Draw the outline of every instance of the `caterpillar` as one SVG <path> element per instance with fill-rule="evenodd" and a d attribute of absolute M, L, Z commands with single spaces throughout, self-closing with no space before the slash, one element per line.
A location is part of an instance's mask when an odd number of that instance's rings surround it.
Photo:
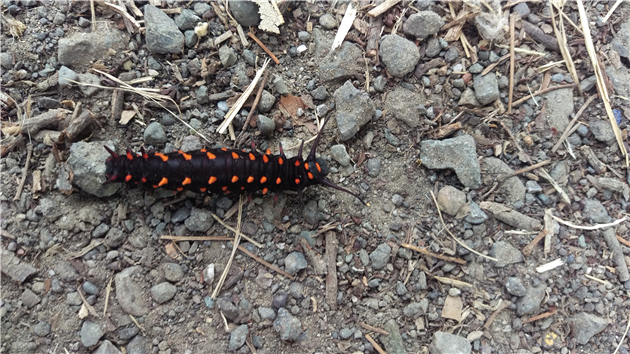
<path fill-rule="evenodd" d="M 142 147 L 139 154 L 135 153 L 128 147 L 125 154 L 120 155 L 104 146 L 111 156 L 106 159 L 106 183 L 124 182 L 129 188 L 144 185 L 154 189 L 161 188 L 178 191 L 188 190 L 193 192 L 223 194 L 261 191 L 263 195 L 273 192 L 278 193 L 286 190 L 297 191 L 302 201 L 302 190 L 308 186 L 320 184 L 339 190 L 354 196 L 366 204 L 356 193 L 335 184 L 324 176 L 322 168 L 315 155 L 325 122 L 316 137 L 308 157 L 304 161 L 302 157 L 303 141 L 296 156 L 287 159 L 280 143 L 279 148 L 280 155 L 272 155 L 268 149 L 263 153 L 257 151 L 253 142 L 250 151 L 223 148 L 217 149 L 205 149 L 189 152 L 179 151 L 168 153 L 148 151 Z"/>

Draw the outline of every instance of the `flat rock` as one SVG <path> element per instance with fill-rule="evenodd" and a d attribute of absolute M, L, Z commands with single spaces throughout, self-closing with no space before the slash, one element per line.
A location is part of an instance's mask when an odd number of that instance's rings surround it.
<path fill-rule="evenodd" d="M 81 344 L 86 347 L 90 347 L 96 345 L 101 337 L 105 334 L 100 324 L 90 321 L 85 321 L 82 326 L 80 333 Z"/>
<path fill-rule="evenodd" d="M 165 54 L 169 53 L 174 54 L 178 54 L 182 52 L 184 44 L 184 36 L 173 19 L 171 18 L 160 9 L 151 5 L 144 5 L 144 17 L 146 30 L 145 35 L 147 46 L 151 52 Z"/>
<path fill-rule="evenodd" d="M 229 351 L 236 351 L 245 344 L 246 339 L 249 332 L 247 324 L 243 324 L 235 329 L 235 330 L 231 332 L 230 337 L 228 348 Z"/>
<path fill-rule="evenodd" d="M 595 137 L 598 141 L 606 143 L 608 145 L 615 143 L 616 139 L 611 123 L 607 119 L 606 121 L 602 120 L 598 120 L 590 123 L 589 128 Z"/>
<path fill-rule="evenodd" d="M 424 103 L 424 98 L 422 94 L 397 86 L 394 90 L 387 95 L 384 105 L 384 109 L 393 114 L 396 119 L 404 122 L 410 127 L 414 128 L 418 126 L 420 119 L 420 112 L 418 107 Z"/>
<path fill-rule="evenodd" d="M 372 264 L 372 268 L 376 270 L 384 268 L 389 260 L 391 248 L 387 243 L 381 243 L 377 247 L 369 256 Z"/>
<path fill-rule="evenodd" d="M 19 258 L 15 257 L 13 253 L 3 248 L 1 258 L 1 269 L 2 273 L 10 277 L 14 281 L 21 283 L 33 275 L 37 273 L 37 269 L 31 265 L 25 262 L 21 262 Z"/>
<path fill-rule="evenodd" d="M 514 171 L 503 161 L 497 158 L 492 157 L 488 157 L 481 160 L 481 170 L 484 171 L 482 178 L 482 184 L 490 186 L 501 176 L 513 173 Z M 526 189 L 523 183 L 516 175 L 501 182 L 496 190 L 496 192 L 502 195 L 508 203 L 513 204 L 524 199 L 526 193 Z"/>
<path fill-rule="evenodd" d="M 463 185 L 470 188 L 477 188 L 481 186 L 481 171 L 477 157 L 474 139 L 469 135 L 464 135 L 459 137 L 439 141 L 437 140 L 426 140 L 421 142 L 420 151 L 420 158 L 425 166 L 430 169 L 453 169 Z"/>
<path fill-rule="evenodd" d="M 544 298 L 546 294 L 544 285 L 541 285 L 537 287 L 528 287 L 524 296 L 520 298 L 516 301 L 516 305 L 517 313 L 520 316 L 528 314 L 532 314 L 537 313 Z"/>
<path fill-rule="evenodd" d="M 562 89 L 555 90 L 543 95 L 547 101 L 545 116 L 546 123 L 560 133 L 564 131 L 568 125 L 570 115 L 574 112 L 573 92 L 573 88 L 568 88 Z"/>
<path fill-rule="evenodd" d="M 174 297 L 177 291 L 176 286 L 168 282 L 162 282 L 162 283 L 154 285 L 150 290 L 152 297 L 156 302 L 160 304 L 164 303 L 168 301 Z"/>
<path fill-rule="evenodd" d="M 630 71 L 628 68 L 624 67 L 617 68 L 611 65 L 606 67 L 606 73 L 613 85 L 616 94 L 626 97 L 630 96 Z"/>
<path fill-rule="evenodd" d="M 389 73 L 396 77 L 401 77 L 413 71 L 420 58 L 419 50 L 413 42 L 401 36 L 389 34 L 382 37 L 379 49 L 379 54 Z"/>
<path fill-rule="evenodd" d="M 288 341 L 295 341 L 299 339 L 302 334 L 302 325 L 299 319 L 293 316 L 284 308 L 279 308 L 276 320 L 273 322 L 273 326 L 274 330 L 278 333 L 281 340 Z"/>
<path fill-rule="evenodd" d="M 575 338 L 577 342 L 583 345 L 589 342 L 593 336 L 603 331 L 609 324 L 608 320 L 599 317 L 589 313 L 581 312 L 572 317 L 567 321 L 571 326 L 572 330 L 572 334 Z"/>
<path fill-rule="evenodd" d="M 121 351 L 112 343 L 108 340 L 104 340 L 101 345 L 97 348 L 98 349 L 92 353 L 94 354 L 121 354 Z M 128 351 L 128 353 L 133 353 L 130 351 Z"/>
<path fill-rule="evenodd" d="M 100 197 L 107 197 L 113 195 L 121 187 L 121 183 L 113 183 L 102 185 L 106 181 L 105 174 L 106 170 L 105 161 L 111 155 L 102 147 L 106 145 L 113 149 L 113 144 L 110 142 L 75 142 L 70 149 L 70 155 L 68 159 L 68 163 L 74 175 L 73 183 L 87 193 Z"/>
<path fill-rule="evenodd" d="M 432 11 L 421 11 L 412 15 L 403 23 L 403 30 L 405 34 L 415 37 L 418 39 L 423 40 L 427 37 L 436 34 L 445 23 L 443 19 L 436 13 Z"/>
<path fill-rule="evenodd" d="M 139 266 L 134 266 L 125 269 L 117 274 L 115 277 L 116 299 L 125 312 L 134 316 L 143 316 L 149 312 L 148 302 L 145 296 L 145 292 L 142 288 L 141 283 L 134 277 L 140 273 L 142 268 Z"/>
<path fill-rule="evenodd" d="M 500 96 L 500 92 L 498 86 L 498 82 L 495 74 L 489 74 L 485 75 L 474 75 L 474 88 L 475 96 L 478 102 L 482 105 L 486 105 L 491 103 L 497 100 Z"/>
<path fill-rule="evenodd" d="M 470 343 L 466 338 L 456 335 L 444 332 L 436 331 L 433 335 L 431 342 L 429 346 L 429 354 L 468 354 L 472 352 L 472 347 Z"/>
<path fill-rule="evenodd" d="M 363 57 L 361 49 L 355 44 L 345 41 L 339 48 L 322 59 L 319 64 L 319 78 L 324 82 L 340 82 L 352 78 L 356 74 L 360 72 L 364 68 L 359 64 L 358 60 Z"/>
<path fill-rule="evenodd" d="M 335 101 L 337 111 L 335 116 L 340 134 L 340 140 L 343 141 L 350 139 L 358 132 L 360 128 L 369 122 L 374 114 L 375 110 L 374 104 L 368 95 L 356 89 L 349 80 L 344 85 L 340 87 L 335 91 L 333 96 Z"/>
<path fill-rule="evenodd" d="M 522 262 L 523 258 L 522 253 L 508 242 L 504 241 L 498 241 L 493 244 L 491 249 L 490 254 L 497 259 L 496 266 L 499 267 L 504 267 L 510 264 Z"/>
<path fill-rule="evenodd" d="M 95 32 L 85 33 L 80 31 L 74 32 L 65 37 L 59 39 L 57 55 L 58 60 L 61 64 L 73 69 L 82 68 L 90 65 L 90 62 L 104 58 L 110 48 L 118 51 L 126 49 L 126 44 L 129 42 L 128 35 L 112 26 L 99 26 Z"/>

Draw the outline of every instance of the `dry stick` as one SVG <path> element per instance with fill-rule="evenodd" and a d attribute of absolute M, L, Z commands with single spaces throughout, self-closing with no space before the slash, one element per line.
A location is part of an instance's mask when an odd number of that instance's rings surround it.
<path fill-rule="evenodd" d="M 377 327 L 372 326 L 368 324 L 361 322 L 359 322 L 359 325 L 365 329 L 371 331 L 382 334 L 387 335 L 389 335 L 390 334 L 386 331 Z"/>
<path fill-rule="evenodd" d="M 401 246 L 423 254 L 450 262 L 452 262 L 460 264 L 466 264 L 466 261 L 464 260 L 448 256 L 437 254 L 434 253 L 427 250 L 426 249 L 411 245 L 412 244 L 402 243 Z"/>
<path fill-rule="evenodd" d="M 33 147 L 32 143 L 29 142 L 27 145 L 27 157 L 24 168 L 23 167 L 22 173 L 22 177 L 19 185 L 17 189 L 15 197 L 12 199 L 15 201 L 19 200 L 25 184 L 26 178 L 27 175 L 30 162 L 30 159 L 32 155 Z"/>
<path fill-rule="evenodd" d="M 585 110 L 597 97 L 597 95 L 591 95 L 587 100 L 581 107 L 571 121 L 557 142 L 551 150 L 554 154 L 561 145 L 566 138 L 571 134 L 572 128 L 575 123 Z"/>
<path fill-rule="evenodd" d="M 484 76 L 495 68 L 496 66 L 501 64 L 502 62 L 510 57 L 510 54 L 507 54 L 503 56 L 496 62 L 491 64 L 482 71 L 481 76 Z"/>
<path fill-rule="evenodd" d="M 282 275 L 294 281 L 294 277 L 288 273 L 265 261 L 261 258 L 252 253 L 243 246 L 239 245 L 238 249 L 242 252 L 244 253 L 258 262 L 264 265 Z"/>
<path fill-rule="evenodd" d="M 368 12 L 368 16 L 373 17 L 379 16 L 388 10 L 395 5 L 401 1 L 399 0 L 386 0 L 386 1 L 377 6 Z"/>
<path fill-rule="evenodd" d="M 531 254 L 531 253 L 533 249 L 540 240 L 546 236 L 548 232 L 547 231 L 543 229 L 529 244 L 524 247 L 522 253 L 527 256 L 527 255 Z"/>
<path fill-rule="evenodd" d="M 513 172 L 506 175 L 498 178 L 498 181 L 501 182 L 509 178 L 528 172 L 547 165 L 551 163 L 551 160 L 546 160 L 535 164 Z"/>
<path fill-rule="evenodd" d="M 444 228 L 453 239 L 463 247 L 475 254 L 476 254 L 484 258 L 495 261 L 499 261 L 496 258 L 484 255 L 471 248 L 452 234 L 450 230 L 447 227 L 443 218 L 438 204 L 435 196 L 433 192 L 431 190 L 431 195 L 437 210 L 439 216 L 441 221 Z"/>
<path fill-rule="evenodd" d="M 243 199 L 242 201 L 242 194 L 239 198 L 239 209 L 235 238 L 233 242 L 233 248 L 230 256 L 226 266 L 217 284 L 217 285 L 212 294 L 212 299 L 216 300 L 219 292 L 226 278 L 239 245 L 241 237 L 240 229 L 241 225 Z"/>
<path fill-rule="evenodd" d="M 333 231 L 328 231 L 325 236 L 326 240 L 326 251 L 325 257 L 327 269 L 326 282 L 326 301 L 333 310 L 337 308 L 337 299 L 338 285 L 336 261 L 336 257 L 338 246 L 338 242 Z"/>
<path fill-rule="evenodd" d="M 630 247 L 630 241 L 627 240 L 618 235 L 616 236 L 619 241 L 620 242 L 627 246 L 628 247 Z"/>
<path fill-rule="evenodd" d="M 603 224 L 598 224 L 589 226 L 585 226 L 577 225 L 571 222 L 567 221 L 566 221 L 552 214 L 550 214 L 556 221 L 566 226 L 568 226 L 576 229 L 587 230 L 595 230 L 609 227 L 617 225 L 623 222 L 627 219 L 626 217 L 617 220 L 611 223 Z"/>
<path fill-rule="evenodd" d="M 263 77 L 261 82 L 260 83 L 259 89 L 256 96 L 251 109 L 247 117 L 244 126 L 243 124 L 242 132 L 244 132 L 249 124 L 250 124 L 252 118 L 254 114 L 254 112 L 260 100 L 267 79 L 269 74 L 269 70 L 266 70 Z M 239 139 L 242 134 L 243 133 L 239 134 Z"/>
<path fill-rule="evenodd" d="M 574 84 L 563 84 L 565 85 L 561 85 L 545 88 L 547 89 L 540 90 L 522 98 L 516 101 L 512 104 L 513 108 L 523 103 L 529 99 L 534 97 L 557 89 L 570 88 L 574 87 L 576 85 Z"/>
<path fill-rule="evenodd" d="M 514 49 L 515 45 L 515 18 L 516 14 L 512 13 L 510 17 L 510 66 L 509 89 L 509 98 L 507 115 L 512 114 L 513 91 L 514 85 L 514 79 L 515 57 Z"/>
<path fill-rule="evenodd" d="M 499 314 L 502 311 L 510 306 L 511 302 L 509 301 L 502 301 L 500 306 L 496 309 L 488 319 L 484 325 L 483 327 L 484 329 L 488 329 Z"/>
<path fill-rule="evenodd" d="M 277 57 L 251 32 L 248 32 L 248 36 L 254 40 L 272 59 L 277 65 L 280 64 L 280 63 Z"/>
<path fill-rule="evenodd" d="M 80 285 L 77 289 L 77 291 L 80 296 L 84 306 L 85 306 L 92 315 L 98 318 L 101 318 L 95 310 L 93 306 L 89 304 L 84 296 L 81 291 L 81 287 Z"/>
<path fill-rule="evenodd" d="M 559 21 L 559 28 L 556 24 L 555 16 L 553 10 L 555 5 L 551 2 L 549 2 L 549 6 L 550 10 L 553 28 L 556 36 L 561 54 L 565 62 L 566 67 L 571 74 L 574 82 L 577 84 L 577 88 L 580 96 L 584 96 L 582 90 L 579 84 L 579 78 L 578 78 L 574 63 L 568 48 L 565 28 L 563 18 L 564 17 L 560 16 Z M 563 10 L 561 8 L 557 8 L 557 11 L 561 14 L 563 14 Z"/>
<path fill-rule="evenodd" d="M 160 237 L 160 239 L 178 241 L 233 241 L 234 239 L 233 237 L 221 236 L 178 236 L 164 235 Z"/>
<path fill-rule="evenodd" d="M 368 334 L 365 335 L 365 336 L 367 340 L 371 343 L 375 350 L 380 354 L 387 354 L 387 352 L 383 350 L 377 342 Z"/>
<path fill-rule="evenodd" d="M 106 290 L 106 294 L 104 307 L 103 312 L 103 316 L 105 319 L 107 311 L 109 299 L 111 291 L 111 285 L 113 278 L 114 277 L 110 277 Z"/>
<path fill-rule="evenodd" d="M 526 323 L 532 322 L 548 317 L 553 315 L 557 313 L 557 309 L 554 309 L 554 310 L 543 313 L 532 317 L 522 322 L 523 324 Z"/>
<path fill-rule="evenodd" d="M 567 205 L 571 205 L 571 201 L 569 196 L 568 195 L 561 187 L 548 173 L 544 168 L 540 168 L 540 172 L 539 175 L 547 180 L 554 188 L 559 193 L 563 200 Z"/>
<path fill-rule="evenodd" d="M 228 225 L 215 214 L 212 214 L 213 218 L 223 226 L 230 231 L 236 233 L 235 229 Z M 245 235 L 241 235 L 241 237 L 245 239 L 255 245 L 255 246 L 259 248 L 265 247 L 261 244 Z"/>
<path fill-rule="evenodd" d="M 616 349 L 613 354 L 615 354 L 617 353 L 627 334 L 630 329 L 630 318 L 629 318 L 627 326 L 625 331 L 622 337 L 619 342 L 618 347 L 617 345 Z M 617 5 L 619 1 L 615 4 L 616 5 Z"/>

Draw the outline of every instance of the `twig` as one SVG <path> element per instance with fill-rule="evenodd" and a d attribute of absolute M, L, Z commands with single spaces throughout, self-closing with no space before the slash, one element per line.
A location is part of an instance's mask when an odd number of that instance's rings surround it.
<path fill-rule="evenodd" d="M 448 278 L 446 277 L 434 276 L 432 277 L 442 283 L 455 286 L 461 288 L 465 288 L 470 289 L 474 288 L 472 284 L 455 279 Z"/>
<path fill-rule="evenodd" d="M 180 236 L 164 235 L 160 237 L 160 239 L 178 241 L 233 241 L 234 239 L 233 237 L 221 236 Z"/>
<path fill-rule="evenodd" d="M 437 202 L 437 200 L 433 192 L 431 190 L 431 195 L 435 205 L 442 224 L 444 228 L 451 237 L 458 243 L 463 247 L 475 254 L 484 258 L 495 261 L 495 262 L 499 261 L 496 258 L 485 255 L 482 254 L 471 248 L 462 241 L 452 234 L 450 230 L 447 227 L 443 218 Z"/>
<path fill-rule="evenodd" d="M 622 337 L 619 342 L 618 347 L 617 345 L 616 349 L 613 354 L 615 354 L 617 353 L 627 334 L 630 329 L 630 317 L 625 331 Z M 620 0 L 618 0 L 615 6 L 620 2 L 622 1 Z M 612 10 L 611 11 L 612 13 Z"/>
<path fill-rule="evenodd" d="M 612 285 L 611 283 L 605 280 L 600 279 L 595 277 L 588 274 L 584 274 L 585 277 L 589 279 L 600 283 L 606 285 Z"/>
<path fill-rule="evenodd" d="M 562 142 L 571 134 L 572 128 L 575 123 L 582 114 L 586 109 L 597 97 L 597 95 L 591 95 L 587 100 L 581 107 L 571 121 L 557 142 L 551 150 L 554 154 L 557 149 L 561 146 Z"/>
<path fill-rule="evenodd" d="M 618 225 L 619 224 L 625 221 L 626 221 L 626 217 L 622 218 L 610 223 L 602 224 L 598 224 L 589 226 L 585 226 L 577 225 L 571 222 L 563 220 L 556 216 L 552 214 L 550 214 L 556 221 L 566 226 L 568 226 L 576 229 L 587 230 L 596 230 L 605 228 Z"/>
<path fill-rule="evenodd" d="M 239 141 L 244 134 L 251 121 L 253 117 L 259 102 L 267 80 L 269 74 L 269 70 L 266 70 L 262 79 L 260 83 L 259 88 L 251 109 L 242 128 L 242 130 L 236 140 Z"/>
<path fill-rule="evenodd" d="M 146 333 L 144 329 L 135 318 L 133 315 L 129 314 L 130 319 L 134 322 L 135 325 L 139 328 L 142 333 L 142 334 L 146 336 Z"/>
<path fill-rule="evenodd" d="M 280 64 L 280 63 L 277 57 L 251 32 L 247 32 L 249 33 L 247 35 L 255 41 L 271 58 L 276 64 L 276 65 Z"/>
<path fill-rule="evenodd" d="M 7 231 L 3 229 L 0 229 L 0 236 L 4 237 L 15 240 L 15 236 L 10 233 Z"/>
<path fill-rule="evenodd" d="M 377 327 L 372 326 L 363 322 L 359 322 L 359 325 L 365 329 L 369 331 L 371 331 L 382 334 L 387 335 L 389 335 L 390 334 L 386 331 Z"/>
<path fill-rule="evenodd" d="M 81 286 L 80 285 L 77 289 L 77 291 L 80 296 L 83 303 L 83 304 L 94 317 L 101 318 L 95 310 L 93 306 L 88 303 L 85 297 L 82 293 L 81 288 Z"/>
<path fill-rule="evenodd" d="M 628 247 L 630 247 L 630 241 L 627 240 L 618 235 L 616 235 L 616 237 L 618 240 L 618 241 L 622 243 Z"/>
<path fill-rule="evenodd" d="M 212 299 L 216 300 L 219 292 L 226 278 L 237 250 L 241 239 L 241 234 L 240 230 L 242 217 L 242 207 L 243 205 L 242 194 L 239 198 L 239 210 L 236 229 L 235 236 L 233 243 L 233 248 L 231 254 L 229 258 L 226 266 L 217 284 L 217 285 L 212 294 Z"/>
<path fill-rule="evenodd" d="M 31 157 L 32 155 L 33 147 L 32 143 L 29 142 L 27 145 L 27 156 L 26 160 L 25 165 L 22 171 L 22 177 L 19 185 L 18 186 L 15 197 L 12 199 L 15 201 L 19 200 L 24 187 L 27 175 Z"/>
<path fill-rule="evenodd" d="M 269 263 L 265 261 L 261 258 L 252 253 L 243 246 L 239 245 L 238 249 L 258 262 L 264 265 L 282 275 L 294 281 L 295 277 L 286 272 Z"/>
<path fill-rule="evenodd" d="M 522 253 L 527 256 L 531 253 L 533 249 L 540 240 L 546 236 L 547 232 L 547 231 L 543 229 L 538 234 L 529 244 L 524 247 Z"/>
<path fill-rule="evenodd" d="M 544 168 L 540 168 L 540 172 L 539 175 L 547 180 L 554 188 L 559 193 L 563 200 L 567 205 L 571 205 L 571 201 L 568 195 L 561 187 L 547 172 Z"/>
<path fill-rule="evenodd" d="M 232 227 L 228 225 L 215 214 L 212 214 L 213 218 L 223 226 L 230 231 L 236 233 L 236 230 Z M 245 239 L 255 245 L 255 246 L 259 248 L 263 248 L 265 246 L 245 235 L 241 235 L 241 237 Z"/>
<path fill-rule="evenodd" d="M 510 53 L 509 51 L 510 59 L 510 66 L 509 89 L 509 94 L 508 109 L 507 113 L 508 115 L 512 113 L 513 92 L 514 86 L 514 79 L 515 57 L 514 49 L 515 45 L 515 21 L 516 13 L 512 13 L 510 17 Z"/>
<path fill-rule="evenodd" d="M 547 263 L 540 266 L 535 269 L 538 273 L 543 273 L 561 266 L 565 264 L 562 260 L 562 259 L 559 258 L 555 260 Z"/>
<path fill-rule="evenodd" d="M 114 277 L 110 277 L 106 290 L 106 294 L 104 307 L 103 310 L 103 316 L 105 319 L 107 312 L 109 299 L 111 291 L 111 286 L 113 278 Z"/>
<path fill-rule="evenodd" d="M 380 15 L 388 10 L 395 5 L 401 1 L 399 0 L 386 0 L 386 1 L 379 5 L 374 8 L 368 12 L 368 16 L 373 17 L 379 16 Z"/>
<path fill-rule="evenodd" d="M 526 96 L 516 101 L 512 104 L 513 108 L 523 103 L 529 99 L 542 94 L 558 89 L 568 88 L 572 88 L 576 85 L 574 84 L 566 84 L 562 85 L 559 85 L 551 87 L 535 92 L 528 96 Z"/>
<path fill-rule="evenodd" d="M 502 311 L 507 308 L 511 305 L 511 301 L 501 301 L 501 303 L 499 307 L 493 312 L 486 322 L 483 327 L 484 329 L 488 329 L 499 314 Z"/>
<path fill-rule="evenodd" d="M 606 16 L 602 19 L 602 23 L 604 23 L 605 24 L 609 18 L 616 9 L 623 1 L 624 0 L 617 0 L 610 9 Z M 630 327 L 630 323 L 629 321 L 629 325 Z M 615 354 L 617 351 L 616 349 Z M 626 332 L 627 334 L 627 329 Z M 619 349 L 618 347 L 617 349 Z M 625 337 L 625 334 L 624 335 Z"/>
<path fill-rule="evenodd" d="M 366 334 L 365 337 L 372 345 L 376 351 L 380 354 L 387 354 L 387 352 L 383 350 L 377 342 L 368 334 Z"/>
<path fill-rule="evenodd" d="M 421 248 L 416 246 L 410 245 L 412 244 L 403 243 L 401 246 L 408 249 L 421 253 L 428 256 L 444 260 L 450 262 L 452 262 L 460 264 L 466 264 L 466 261 L 461 259 L 443 255 L 437 254 L 434 253 L 429 251 L 425 248 Z"/>
<path fill-rule="evenodd" d="M 95 11 L 94 0 L 90 0 L 91 19 L 92 25 L 92 33 L 95 33 L 96 31 L 96 18 Z"/>
<path fill-rule="evenodd" d="M 523 324 L 536 321 L 553 315 L 557 313 L 557 309 L 553 309 L 553 310 L 534 316 L 522 322 Z"/>
<path fill-rule="evenodd" d="M 553 28 L 558 42 L 559 48 L 565 62 L 566 67 L 571 74 L 574 82 L 577 84 L 577 88 L 580 96 L 584 96 L 582 90 L 579 84 L 579 78 L 572 58 L 568 47 L 565 28 L 563 18 L 564 17 L 560 16 L 559 21 L 559 27 L 557 26 L 553 9 L 555 6 L 553 2 L 549 2 L 549 6 L 550 10 Z M 559 13 L 563 14 L 562 8 L 556 7 Z"/>
<path fill-rule="evenodd" d="M 535 164 L 518 170 L 503 176 L 502 176 L 497 179 L 500 183 L 501 182 L 512 177 L 528 172 L 547 165 L 551 163 L 551 160 L 546 160 Z"/>
<path fill-rule="evenodd" d="M 332 310 L 337 309 L 337 302 L 338 284 L 337 273 L 336 258 L 338 246 L 338 242 L 334 231 L 330 231 L 325 234 L 326 242 L 325 261 L 327 269 L 326 282 L 326 301 Z"/>

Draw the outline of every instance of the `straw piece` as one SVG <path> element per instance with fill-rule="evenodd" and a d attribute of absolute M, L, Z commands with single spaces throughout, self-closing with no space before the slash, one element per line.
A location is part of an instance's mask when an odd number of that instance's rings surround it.
<path fill-rule="evenodd" d="M 357 14 L 357 10 L 353 8 L 352 3 L 349 3 L 341 23 L 334 39 L 331 47 L 330 52 L 333 52 L 336 48 L 340 47 L 344 39 L 348 33 L 352 26 L 354 20 Z"/>
<path fill-rule="evenodd" d="M 380 15 L 388 10 L 395 5 L 401 1 L 399 0 L 386 0 L 386 1 L 379 5 L 374 8 L 368 12 L 368 16 L 373 17 L 379 16 Z"/>

